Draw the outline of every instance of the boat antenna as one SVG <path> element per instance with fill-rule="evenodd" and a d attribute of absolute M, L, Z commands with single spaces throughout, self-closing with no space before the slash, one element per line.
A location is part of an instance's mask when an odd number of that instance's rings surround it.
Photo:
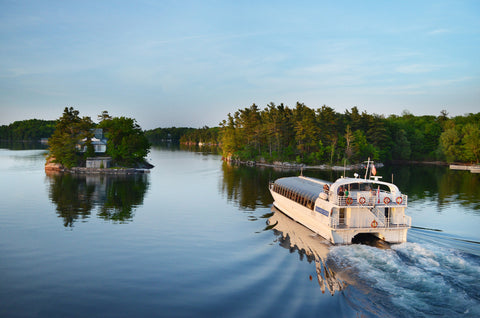
<path fill-rule="evenodd" d="M 344 172 L 343 170 L 344 174 L 343 172 L 343 178 L 345 178 L 346 170 L 346 159 L 344 159 Z"/>
<path fill-rule="evenodd" d="M 301 167 L 300 176 L 303 176 L 303 167 Z"/>
<path fill-rule="evenodd" d="M 368 159 L 366 169 L 364 180 L 365 179 L 366 181 L 367 177 L 367 176 L 370 164 L 370 157 L 368 157 Z"/>

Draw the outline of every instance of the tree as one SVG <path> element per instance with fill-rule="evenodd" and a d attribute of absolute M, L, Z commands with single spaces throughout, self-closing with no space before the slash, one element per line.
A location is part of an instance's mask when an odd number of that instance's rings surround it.
<path fill-rule="evenodd" d="M 347 160 L 351 159 L 350 158 L 353 154 L 352 144 L 353 140 L 353 134 L 350 128 L 350 125 L 347 125 L 346 131 L 344 136 L 345 138 L 346 143 L 345 154 Z"/>
<path fill-rule="evenodd" d="M 65 107 L 63 114 L 57 122 L 54 132 L 49 140 L 49 156 L 53 158 L 55 162 L 59 163 L 68 168 L 78 165 L 81 159 L 81 155 L 78 154 L 78 146 L 82 139 L 91 137 L 91 130 L 93 127 L 93 123 L 89 117 L 80 118 L 79 112 L 72 107 Z"/>
<path fill-rule="evenodd" d="M 401 129 L 396 133 L 396 135 L 394 141 L 394 145 L 392 149 L 392 154 L 393 158 L 397 159 L 406 160 L 410 159 L 411 152 L 410 143 L 407 137 L 406 138 L 406 134 L 405 130 Z"/>
<path fill-rule="evenodd" d="M 460 137 L 456 129 L 453 127 L 449 128 L 442 133 L 440 137 L 440 141 L 443 152 L 446 158 L 447 162 L 452 162 L 456 160 L 459 156 L 460 152 L 459 141 L 460 143 Z"/>
<path fill-rule="evenodd" d="M 299 155 L 298 157 L 302 163 L 306 159 L 310 161 L 312 157 L 308 155 L 316 152 L 320 150 L 319 128 L 318 127 L 316 121 L 315 111 L 301 103 L 297 103 L 294 113 L 295 126 L 294 127 L 296 144 Z M 321 148 L 321 155 L 323 156 L 324 152 Z"/>
<path fill-rule="evenodd" d="M 478 164 L 479 163 L 480 147 L 480 130 L 478 126 L 472 123 L 469 123 L 463 127 L 463 136 L 462 141 L 464 152 L 464 158 L 469 161 L 474 161 Z"/>
<path fill-rule="evenodd" d="M 112 159 L 116 164 L 131 166 L 144 162 L 144 159 L 147 155 L 150 149 L 150 144 L 144 133 L 136 122 L 135 119 L 123 117 L 115 117 L 111 118 L 105 118 L 99 123 L 98 127 L 103 129 L 108 140 L 106 154 L 112 157 Z"/>
<path fill-rule="evenodd" d="M 355 159 L 359 160 L 360 161 L 364 160 L 369 157 L 370 157 L 374 160 L 378 160 L 379 159 L 378 154 L 378 152 L 373 145 L 369 144 L 365 135 L 361 130 L 356 130 L 353 134 L 354 139 L 353 142 L 354 155 Z"/>

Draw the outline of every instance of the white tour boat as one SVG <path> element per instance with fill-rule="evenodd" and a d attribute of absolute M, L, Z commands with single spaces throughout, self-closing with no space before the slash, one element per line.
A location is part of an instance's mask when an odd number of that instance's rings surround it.
<path fill-rule="evenodd" d="M 354 237 L 358 234 L 370 233 L 387 242 L 394 243 L 406 242 L 408 230 L 411 226 L 411 217 L 404 214 L 407 207 L 407 195 L 402 194 L 395 184 L 381 181 L 379 176 L 371 176 L 370 180 L 366 178 L 370 165 L 370 161 L 367 165 L 367 171 L 364 178 L 358 178 L 357 173 L 354 178 L 340 178 L 332 183 L 317 179 L 302 176 L 281 178 L 269 184 L 269 188 L 274 200 L 274 206 L 293 219 L 335 244 L 351 244 Z"/>

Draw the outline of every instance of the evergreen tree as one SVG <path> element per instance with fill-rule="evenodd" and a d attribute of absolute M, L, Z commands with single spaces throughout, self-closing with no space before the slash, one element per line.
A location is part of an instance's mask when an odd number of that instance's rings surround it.
<path fill-rule="evenodd" d="M 80 142 L 82 139 L 91 137 L 91 130 L 93 127 L 93 123 L 89 117 L 80 118 L 79 112 L 72 107 L 65 107 L 63 114 L 57 122 L 54 132 L 49 140 L 49 156 L 55 159 L 53 161 L 59 163 L 68 168 L 78 165 L 80 163 L 81 157 L 78 153 Z"/>

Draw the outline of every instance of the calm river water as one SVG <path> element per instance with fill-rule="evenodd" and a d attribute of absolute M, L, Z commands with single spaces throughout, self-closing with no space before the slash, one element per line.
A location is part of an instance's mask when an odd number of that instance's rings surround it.
<path fill-rule="evenodd" d="M 272 208 L 272 199 L 267 190 L 268 181 L 283 176 L 297 175 L 297 171 L 278 171 L 268 168 L 234 167 L 223 163 L 219 155 L 171 148 L 153 148 L 148 160 L 156 166 L 150 174 L 124 177 L 45 175 L 43 150 L 0 150 L 0 317 L 416 317 L 445 316 L 480 317 L 480 175 L 433 166 L 397 166 L 378 169 L 388 182 L 393 174 L 394 182 L 409 196 L 408 215 L 412 216 L 414 228 L 409 231 L 407 243 L 380 248 L 365 245 L 331 246 L 319 237 Z M 338 176 L 337 172 L 305 171 L 305 175 L 331 180 Z"/>

